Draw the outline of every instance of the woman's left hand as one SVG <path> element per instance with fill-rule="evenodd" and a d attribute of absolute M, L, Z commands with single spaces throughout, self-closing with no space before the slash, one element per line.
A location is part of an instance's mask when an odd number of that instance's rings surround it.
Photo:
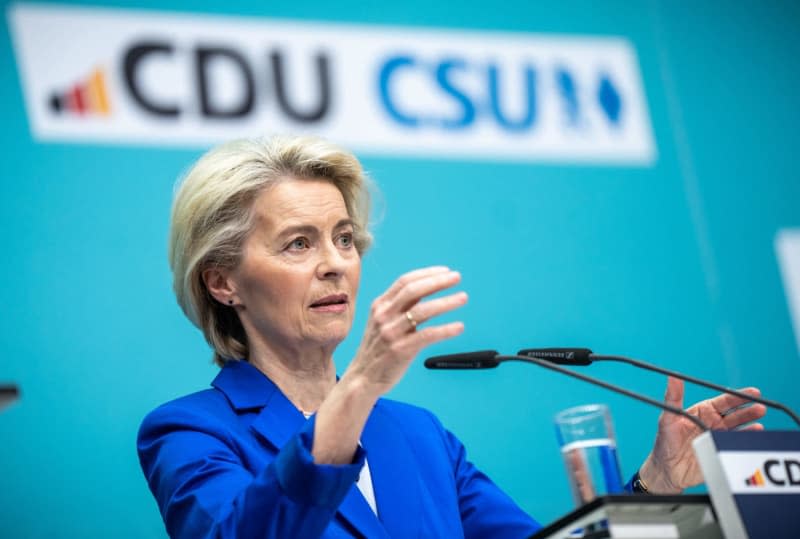
<path fill-rule="evenodd" d="M 654 448 L 640 469 L 640 476 L 650 492 L 662 494 L 679 493 L 684 489 L 702 483 L 703 477 L 693 450 L 692 441 L 701 431 L 695 424 L 685 418 L 665 411 L 659 418 L 657 435 Z M 687 409 L 688 413 L 697 417 L 713 430 L 730 430 L 742 427 L 741 430 L 763 430 L 763 426 L 758 423 L 742 426 L 759 419 L 765 415 L 766 409 L 762 404 L 756 404 L 741 408 L 747 401 L 733 395 L 723 394 L 716 397 L 699 402 Z M 684 386 L 683 381 L 669 377 L 664 402 L 678 408 L 683 408 Z M 749 387 L 739 391 L 755 396 L 760 396 L 760 392 L 757 388 Z"/>

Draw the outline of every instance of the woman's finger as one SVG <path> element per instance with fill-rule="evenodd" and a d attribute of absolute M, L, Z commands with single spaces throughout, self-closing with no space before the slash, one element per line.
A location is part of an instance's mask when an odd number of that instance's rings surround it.
<path fill-rule="evenodd" d="M 684 384 L 682 380 L 670 376 L 667 380 L 667 386 L 664 398 L 664 403 L 679 409 L 683 409 L 684 388 Z M 665 411 L 661 414 L 660 424 L 665 427 L 679 420 L 679 416 Z"/>
<path fill-rule="evenodd" d="M 729 394 L 723 394 L 713 398 L 708 401 L 718 413 L 725 414 L 732 409 L 740 406 L 749 402 L 748 400 Z M 749 387 L 747 388 L 739 389 L 738 391 L 757 397 L 761 394 L 759 389 L 754 387 Z"/>
<path fill-rule="evenodd" d="M 468 297 L 465 291 L 460 291 L 453 294 L 430 300 L 419 303 L 410 309 L 409 311 L 417 324 L 422 324 L 435 317 L 460 307 L 467 303 Z"/>
<path fill-rule="evenodd" d="M 425 268 L 417 269 L 404 274 L 394 281 L 387 291 L 383 294 L 383 298 L 387 300 L 392 300 L 403 287 L 410 283 L 429 276 L 448 272 L 451 270 L 446 266 L 431 266 Z"/>
<path fill-rule="evenodd" d="M 766 409 L 763 405 L 758 404 L 739 409 L 722 417 L 722 421 L 726 429 L 730 430 L 764 417 Z"/>
<path fill-rule="evenodd" d="M 393 311 L 400 313 L 405 312 L 415 305 L 422 299 L 428 296 L 451 287 L 459 283 L 461 278 L 460 273 L 455 271 L 447 271 L 449 272 L 427 276 L 410 282 L 403 286 L 394 297 L 391 303 Z"/>
<path fill-rule="evenodd" d="M 764 430 L 764 426 L 762 424 L 758 423 L 754 423 L 749 425 L 736 429 L 742 431 L 762 431 Z"/>
<path fill-rule="evenodd" d="M 410 351 L 415 355 L 424 348 L 434 343 L 460 335 L 464 331 L 464 326 L 461 321 L 434 326 L 430 326 L 409 334 L 398 341 L 397 346 Z"/>
<path fill-rule="evenodd" d="M 386 325 L 385 336 L 389 338 L 398 337 L 416 330 L 418 326 L 428 321 L 437 316 L 461 307 L 466 303 L 468 298 L 466 293 L 462 291 L 450 295 L 423 302 L 417 304 L 407 311 L 400 313 L 395 316 L 393 321 Z"/>

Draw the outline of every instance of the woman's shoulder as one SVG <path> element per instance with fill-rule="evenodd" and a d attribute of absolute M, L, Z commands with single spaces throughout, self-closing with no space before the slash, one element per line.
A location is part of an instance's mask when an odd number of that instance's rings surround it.
<path fill-rule="evenodd" d="M 139 437 L 148 432 L 189 428 L 197 429 L 212 428 L 216 425 L 222 425 L 229 424 L 231 419 L 235 414 L 229 402 L 224 394 L 216 388 L 209 388 L 177 398 L 160 405 L 147 414 L 143 420 L 139 432 Z"/>

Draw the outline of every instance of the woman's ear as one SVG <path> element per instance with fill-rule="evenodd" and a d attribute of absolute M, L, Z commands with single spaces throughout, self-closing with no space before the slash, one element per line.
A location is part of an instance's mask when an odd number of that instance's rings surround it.
<path fill-rule="evenodd" d="M 202 271 L 202 278 L 209 293 L 219 302 L 225 305 L 232 306 L 236 301 L 236 288 L 231 278 L 229 271 L 221 268 L 210 268 Z"/>

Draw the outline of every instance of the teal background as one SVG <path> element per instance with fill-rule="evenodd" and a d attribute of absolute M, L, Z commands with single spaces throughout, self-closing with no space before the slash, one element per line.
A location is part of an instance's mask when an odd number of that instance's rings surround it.
<path fill-rule="evenodd" d="M 336 352 L 342 370 L 356 349 L 369 302 L 403 272 L 418 266 L 443 263 L 460 270 L 471 300 L 460 316 L 467 328 L 462 338 L 430 348 L 428 354 L 492 347 L 509 352 L 531 345 L 577 345 L 637 357 L 734 386 L 757 385 L 770 397 L 800 409 L 800 366 L 772 241 L 779 228 L 800 226 L 800 184 L 797 173 L 800 3 L 792 2 L 502 2 L 345 2 L 163 1 L 128 0 L 81 4 L 404 26 L 627 37 L 637 51 L 658 152 L 651 168 L 513 163 L 361 156 L 384 196 L 374 248 L 365 259 L 358 315 L 352 336 Z M 1 30 L 0 219 L 4 249 L 0 264 L 0 379 L 21 385 L 22 401 L 0 413 L 0 537 L 164 537 L 163 525 L 138 466 L 134 441 L 141 417 L 162 401 L 206 387 L 216 372 L 200 333 L 183 318 L 172 296 L 166 257 L 166 236 L 173 181 L 202 150 L 40 143 L 31 138 L 6 19 Z M 599 401 L 610 404 L 615 419 L 624 474 L 632 474 L 650 449 L 658 416 L 655 411 L 533 367 L 513 363 L 495 371 L 447 373 L 425 371 L 418 360 L 391 396 L 430 408 L 465 442 L 472 459 L 539 520 L 546 523 L 572 508 L 551 416 L 569 406 Z M 591 366 L 589 373 L 661 397 L 665 381 L 621 365 Z M 769 428 L 791 428 L 789 421 L 774 411 L 763 422 Z M 690 388 L 689 402 L 710 394 Z"/>

